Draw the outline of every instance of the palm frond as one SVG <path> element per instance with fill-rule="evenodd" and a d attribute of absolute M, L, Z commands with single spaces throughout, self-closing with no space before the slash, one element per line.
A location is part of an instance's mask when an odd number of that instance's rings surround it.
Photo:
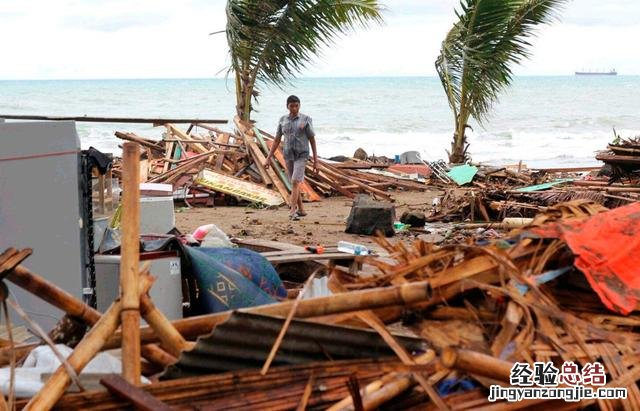
<path fill-rule="evenodd" d="M 227 36 L 231 57 L 231 69 L 245 78 L 240 79 L 253 87 L 256 81 L 281 85 L 303 69 L 314 56 L 318 55 L 323 47 L 331 44 L 338 36 L 358 27 L 365 27 L 372 23 L 382 23 L 382 5 L 376 0 L 227 0 Z"/>
<path fill-rule="evenodd" d="M 463 116 L 468 113 L 478 121 L 482 122 L 501 93 L 512 81 L 512 67 L 530 55 L 530 39 L 538 25 L 548 23 L 555 17 L 557 10 L 569 0 L 461 0 L 461 11 L 457 12 L 458 20 L 443 41 L 440 54 L 436 61 L 436 68 L 452 108 Z"/>

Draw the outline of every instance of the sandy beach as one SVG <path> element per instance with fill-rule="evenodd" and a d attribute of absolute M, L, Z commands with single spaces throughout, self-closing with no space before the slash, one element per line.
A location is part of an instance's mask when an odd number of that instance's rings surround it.
<path fill-rule="evenodd" d="M 185 233 L 193 232 L 198 226 L 214 223 L 230 237 L 243 238 L 253 238 L 278 241 L 299 245 L 314 245 L 335 246 L 339 240 L 349 241 L 371 247 L 375 250 L 379 250 L 372 236 L 345 234 L 345 223 L 353 202 L 346 197 L 332 197 L 324 199 L 320 202 L 306 204 L 307 216 L 298 221 L 289 221 L 287 207 L 281 207 L 277 210 L 269 209 L 259 209 L 252 207 L 234 207 L 230 206 L 206 208 L 180 208 L 176 214 L 176 228 Z M 434 187 L 423 192 L 396 192 L 392 194 L 395 200 L 397 219 L 407 210 L 429 212 L 432 200 L 442 192 Z M 408 233 L 395 236 L 410 241 L 416 237 Z"/>

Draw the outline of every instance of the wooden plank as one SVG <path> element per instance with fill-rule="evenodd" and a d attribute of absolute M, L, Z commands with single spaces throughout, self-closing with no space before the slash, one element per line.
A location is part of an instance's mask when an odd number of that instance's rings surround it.
<path fill-rule="evenodd" d="M 7 274 L 20 264 L 28 257 L 32 254 L 32 249 L 27 248 L 19 251 L 13 248 L 8 248 L 0 257 L 0 278 L 4 278 Z"/>
<path fill-rule="evenodd" d="M 265 159 L 261 159 L 256 157 L 253 152 L 254 150 L 255 144 L 252 136 L 248 135 L 249 129 L 237 116 L 234 118 L 234 122 L 240 134 L 240 138 L 242 139 L 246 147 L 251 159 L 254 163 L 262 179 L 264 184 L 269 188 L 273 183 L 269 175 L 263 166 Z"/>
<path fill-rule="evenodd" d="M 185 133 L 174 125 L 172 124 L 165 124 L 165 126 L 169 132 L 169 133 L 178 138 L 184 141 L 189 140 L 193 140 L 193 138 Z M 201 154 L 205 153 L 210 151 L 203 144 L 199 143 L 184 143 L 189 145 L 196 153 Z M 203 139 L 202 143 L 207 143 Z"/>
<path fill-rule="evenodd" d="M 309 261 L 324 260 L 354 260 L 357 256 L 347 253 L 337 252 L 335 253 L 330 253 L 318 254 L 306 253 L 295 255 L 290 255 L 267 257 L 266 258 L 270 263 L 275 264 L 281 264 L 299 262 Z"/>
<path fill-rule="evenodd" d="M 368 186 L 369 185 L 360 182 L 337 171 L 332 170 L 330 166 L 319 160 L 319 169 L 323 170 L 327 174 L 331 177 L 349 182 L 358 186 L 364 190 L 372 194 L 377 195 L 388 200 L 391 200 L 391 196 L 385 192 Z"/>
<path fill-rule="evenodd" d="M 246 140 L 245 143 L 248 152 L 251 159 L 255 165 L 255 167 L 262 179 L 264 184 L 268 187 L 273 186 L 273 183 L 269 175 L 265 169 L 264 170 L 263 162 L 260 162 L 260 159 L 255 156 L 253 152 L 253 148 L 250 143 L 248 144 Z"/>
<path fill-rule="evenodd" d="M 217 136 L 216 140 L 216 144 L 227 144 L 229 140 L 230 136 L 230 135 L 226 133 L 222 133 Z M 219 171 L 221 170 L 223 165 L 224 165 L 225 155 L 221 154 L 217 156 L 216 161 L 214 167 L 215 170 Z"/>
<path fill-rule="evenodd" d="M 272 257 L 288 255 L 296 255 L 305 254 L 299 250 L 277 250 L 279 251 L 274 251 L 262 252 L 261 255 L 265 257 Z M 336 253 L 338 252 L 337 247 L 327 247 L 324 252 L 327 253 Z M 311 254 L 310 252 L 306 252 L 307 254 Z"/>
<path fill-rule="evenodd" d="M 169 160 L 173 160 L 173 155 L 174 147 L 176 146 L 175 142 L 171 142 L 165 141 L 165 161 L 163 165 L 163 173 L 165 173 L 168 171 L 171 164 Z"/>
<path fill-rule="evenodd" d="M 282 167 L 279 162 L 281 160 L 275 157 L 271 159 L 271 164 L 280 179 L 286 187 L 289 194 L 292 190 L 292 184 L 283 168 L 286 164 L 282 161 Z M 258 129 L 254 126 L 253 130 L 256 138 L 260 144 L 260 146 L 263 150 L 263 154 L 267 155 L 270 151 L 271 147 L 266 144 L 265 140 Z"/>
<path fill-rule="evenodd" d="M 136 118 L 114 117 L 100 117 L 78 116 L 65 116 L 67 117 L 57 116 L 29 115 L 22 115 L 0 114 L 0 118 L 6 119 L 29 120 L 65 121 L 88 122 L 126 123 L 144 123 L 155 124 L 178 123 L 202 123 L 223 124 L 227 124 L 229 120 L 213 119 L 165 118 Z"/>
<path fill-rule="evenodd" d="M 272 170 L 264 168 L 265 157 L 255 143 L 256 142 L 251 141 L 252 137 L 248 136 L 246 141 L 245 139 L 245 144 L 251 157 L 256 165 L 259 172 L 264 181 L 268 182 L 267 186 L 271 185 L 275 186 L 278 191 L 281 192 L 278 188 L 278 182 L 282 187 L 282 183 Z M 283 198 L 287 196 L 287 194 L 283 194 Z M 286 192 L 286 188 L 284 191 Z"/>
<path fill-rule="evenodd" d="M 594 166 L 596 167 L 579 167 L 557 168 L 531 168 L 534 170 L 549 172 L 579 172 L 596 171 L 601 169 L 603 167 L 599 166 Z"/>
<path fill-rule="evenodd" d="M 344 188 L 344 186 L 326 175 L 323 171 L 319 171 L 317 177 L 326 184 L 327 184 L 334 190 L 349 198 L 353 199 L 355 198 L 355 194 L 348 190 Z M 312 166 L 307 165 L 307 172 Z"/>
<path fill-rule="evenodd" d="M 283 203 L 281 195 L 279 193 L 257 184 L 209 170 L 203 170 L 194 181 L 194 184 L 200 185 L 211 190 L 236 196 L 253 202 L 260 203 L 271 206 L 277 206 Z"/>
<path fill-rule="evenodd" d="M 266 178 L 271 181 L 286 203 L 290 206 L 289 192 L 283 183 L 276 174 L 274 170 L 271 168 L 265 170 L 263 165 L 266 161 L 266 158 L 255 142 L 254 137 L 247 133 L 241 132 L 245 140 L 245 144 L 249 150 L 249 152 L 252 156 L 256 165 L 261 172 L 265 172 L 268 177 Z M 235 123 L 239 124 L 239 120 Z"/>
<path fill-rule="evenodd" d="M 123 133 L 116 130 L 115 135 L 116 137 L 123 140 L 135 142 L 143 146 L 156 150 L 159 152 L 165 151 L 163 145 L 162 147 L 160 142 L 150 141 L 146 139 L 140 137 L 132 133 Z"/>
<path fill-rule="evenodd" d="M 119 376 L 115 374 L 111 374 L 100 379 L 100 383 L 106 387 L 113 395 L 126 400 L 130 402 L 136 410 L 145 411 L 170 411 L 171 409 L 168 405 L 154 397 L 153 395 L 146 391 L 129 383 Z"/>

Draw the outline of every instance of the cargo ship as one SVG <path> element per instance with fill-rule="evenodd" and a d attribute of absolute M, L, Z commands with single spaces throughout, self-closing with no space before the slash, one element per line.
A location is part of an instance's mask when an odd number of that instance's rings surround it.
<path fill-rule="evenodd" d="M 616 70 L 614 69 L 613 69 L 609 71 L 577 71 L 576 70 L 575 75 L 579 76 L 592 75 L 603 75 L 614 76 L 618 74 Z"/>

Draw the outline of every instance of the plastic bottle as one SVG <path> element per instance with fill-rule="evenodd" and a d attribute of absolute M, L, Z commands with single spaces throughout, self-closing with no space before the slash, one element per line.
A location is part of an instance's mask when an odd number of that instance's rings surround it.
<path fill-rule="evenodd" d="M 337 245 L 338 251 L 356 255 L 368 255 L 372 252 L 364 245 L 356 244 L 344 241 L 339 241 Z"/>

